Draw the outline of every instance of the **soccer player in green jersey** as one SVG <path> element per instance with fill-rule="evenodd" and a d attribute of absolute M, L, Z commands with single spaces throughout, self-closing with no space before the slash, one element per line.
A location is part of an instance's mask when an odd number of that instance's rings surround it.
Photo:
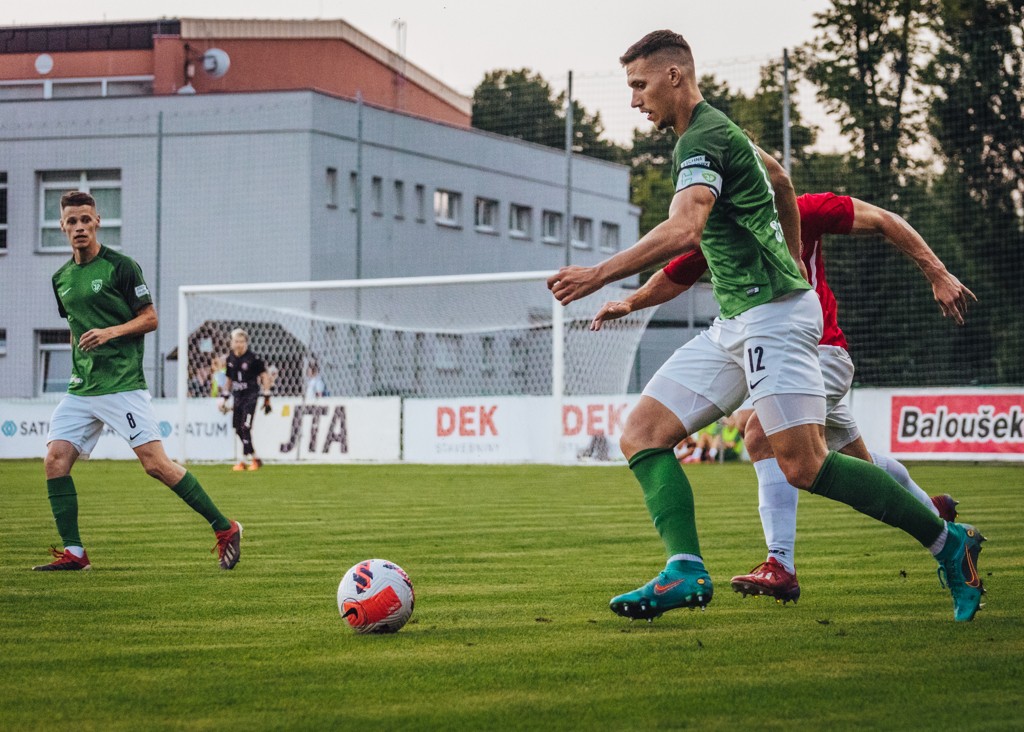
<path fill-rule="evenodd" d="M 215 533 L 220 567 L 231 570 L 239 561 L 242 526 L 221 513 L 193 475 L 167 457 L 142 370 L 144 335 L 158 328 L 158 318 L 139 265 L 128 256 L 101 245 L 96 236 L 101 223 L 93 196 L 72 190 L 61 197 L 61 228 L 72 247 L 72 258 L 53 275 L 53 287 L 61 316 L 68 319 L 72 343 L 72 372 L 68 391 L 51 417 L 45 466 L 49 499 L 64 550 L 53 549 L 54 562 L 32 568 L 39 571 L 85 570 L 92 567 L 79 533 L 77 492 L 70 473 L 79 456 L 90 454 L 105 425 L 125 439 L 137 455 L 146 473 L 164 483 L 209 522 Z"/>
<path fill-rule="evenodd" d="M 973 527 L 942 521 L 877 466 L 828 449 L 824 436 L 826 396 L 816 348 L 823 332 L 821 304 L 799 269 L 799 211 L 791 184 L 777 196 L 756 147 L 733 122 L 702 100 L 691 51 L 684 37 L 670 31 L 654 31 L 629 48 L 621 58 L 632 93 L 631 103 L 660 129 L 672 128 L 679 136 L 673 156 L 674 195 L 667 218 L 631 247 L 592 267 L 566 266 L 550 277 L 547 285 L 562 304 L 573 302 L 617 281 L 700 247 L 711 271 L 713 290 L 722 314 L 708 329 L 679 349 L 651 379 L 627 422 L 620 446 L 644 492 L 645 502 L 669 556 L 665 569 L 645 586 L 612 598 L 611 609 L 622 617 L 652 619 L 673 608 L 704 606 L 712 599 L 713 585 L 702 558 L 697 533 L 692 489 L 672 450 L 682 439 L 739 407 L 749 392 L 758 418 L 787 481 L 793 486 L 837 500 L 912 535 L 936 557 L 953 597 L 955 620 L 973 620 L 983 592 L 976 565 L 983 538 Z"/>

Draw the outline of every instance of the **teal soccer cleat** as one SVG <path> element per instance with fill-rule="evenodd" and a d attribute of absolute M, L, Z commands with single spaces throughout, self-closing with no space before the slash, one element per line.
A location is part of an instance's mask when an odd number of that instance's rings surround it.
<path fill-rule="evenodd" d="M 956 621 L 971 621 L 980 607 L 982 595 L 986 592 L 977 570 L 977 559 L 981 549 L 981 543 L 986 539 L 972 525 L 947 523 L 948 536 L 946 545 L 936 558 L 939 562 L 938 572 L 940 584 L 949 589 L 953 599 L 954 617 Z"/>
<path fill-rule="evenodd" d="M 711 578 L 701 563 L 690 561 L 676 561 L 670 563 L 658 576 L 637 590 L 614 597 L 610 602 L 611 610 L 621 616 L 633 619 L 645 619 L 650 621 L 669 610 L 687 607 L 691 609 L 699 606 L 702 610 L 711 601 L 713 593 Z"/>

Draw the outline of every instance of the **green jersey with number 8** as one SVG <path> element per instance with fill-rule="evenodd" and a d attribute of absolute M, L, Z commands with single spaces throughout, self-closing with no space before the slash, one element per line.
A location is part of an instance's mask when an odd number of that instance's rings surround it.
<path fill-rule="evenodd" d="M 786 245 L 774 200 L 774 192 L 766 169 L 755 146 L 736 124 L 702 100 L 694 109 L 689 126 L 676 143 L 673 158 L 673 178 L 676 192 L 695 185 L 704 185 L 717 197 L 702 234 L 701 248 L 711 273 L 714 294 L 724 318 L 731 318 L 751 308 L 771 301 L 791 291 L 809 289 L 810 285 L 802 276 Z"/>

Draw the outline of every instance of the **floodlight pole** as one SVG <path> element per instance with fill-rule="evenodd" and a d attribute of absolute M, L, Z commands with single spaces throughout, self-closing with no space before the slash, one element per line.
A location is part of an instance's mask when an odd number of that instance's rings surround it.
<path fill-rule="evenodd" d="M 791 174 L 791 141 L 790 118 L 789 70 L 790 70 L 788 49 L 783 48 L 783 55 L 782 82 L 782 112 L 783 118 L 782 122 L 783 142 L 783 159 L 782 164 L 787 174 Z"/>
<path fill-rule="evenodd" d="M 565 224 L 566 228 L 565 239 L 566 244 L 565 255 L 565 265 L 569 266 L 571 262 L 572 236 L 572 187 L 573 183 L 572 164 L 574 122 L 573 117 L 573 73 L 570 69 L 568 73 L 565 125 L 566 188 L 566 219 Z"/>
<path fill-rule="evenodd" d="M 152 298 L 158 314 L 162 306 L 159 300 L 161 292 L 161 247 L 162 225 L 162 179 L 163 157 L 163 111 L 159 111 L 157 122 L 157 137 L 155 195 L 155 245 L 154 284 Z M 156 397 L 164 397 L 164 376 L 162 368 L 162 353 L 159 346 L 160 340 L 159 335 L 154 333 L 153 339 L 154 345 L 154 355 L 153 376 Z"/>

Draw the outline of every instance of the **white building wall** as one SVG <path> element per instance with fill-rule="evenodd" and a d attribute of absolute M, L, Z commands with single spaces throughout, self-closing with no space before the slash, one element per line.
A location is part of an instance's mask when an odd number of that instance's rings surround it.
<path fill-rule="evenodd" d="M 137 259 L 156 295 L 161 329 L 147 337 L 146 370 L 152 391 L 173 397 L 175 363 L 161 360 L 176 345 L 176 288 L 188 284 L 343 279 L 355 276 L 357 234 L 361 230 L 360 275 L 366 277 L 553 269 L 566 262 L 565 247 L 541 242 L 542 211 L 565 211 L 565 157 L 561 151 L 362 106 L 362 145 L 358 136 L 359 104 L 308 92 L 7 102 L 0 105 L 0 169 L 8 174 L 8 252 L 0 257 L 0 327 L 7 330 L 7 354 L 0 356 L 0 398 L 32 397 L 36 392 L 36 330 L 67 328 L 54 303 L 49 279 L 69 254 L 39 251 L 39 171 L 116 169 L 122 171 L 122 250 Z M 609 255 L 597 247 L 602 220 L 619 225 L 621 248 L 637 239 L 637 211 L 628 203 L 629 168 L 576 156 L 573 165 L 573 214 L 593 219 L 593 247 L 571 250 L 573 264 L 594 264 Z M 462 193 L 461 221 L 458 227 L 439 226 L 434 220 L 433 196 L 436 188 Z M 478 195 L 499 201 L 497 233 L 481 233 L 474 228 L 474 201 Z M 508 235 L 509 205 L 514 203 L 533 208 L 532 237 L 524 241 Z M 352 207 L 350 175 L 358 170 L 361 150 L 362 219 Z M 394 218 L 393 192 L 396 179 L 405 183 L 405 217 Z M 379 216 L 371 212 L 372 177 L 381 177 L 383 205 Z M 328 207 L 325 170 L 337 169 L 336 207 Z M 424 186 L 426 216 L 416 220 L 415 186 Z"/>

